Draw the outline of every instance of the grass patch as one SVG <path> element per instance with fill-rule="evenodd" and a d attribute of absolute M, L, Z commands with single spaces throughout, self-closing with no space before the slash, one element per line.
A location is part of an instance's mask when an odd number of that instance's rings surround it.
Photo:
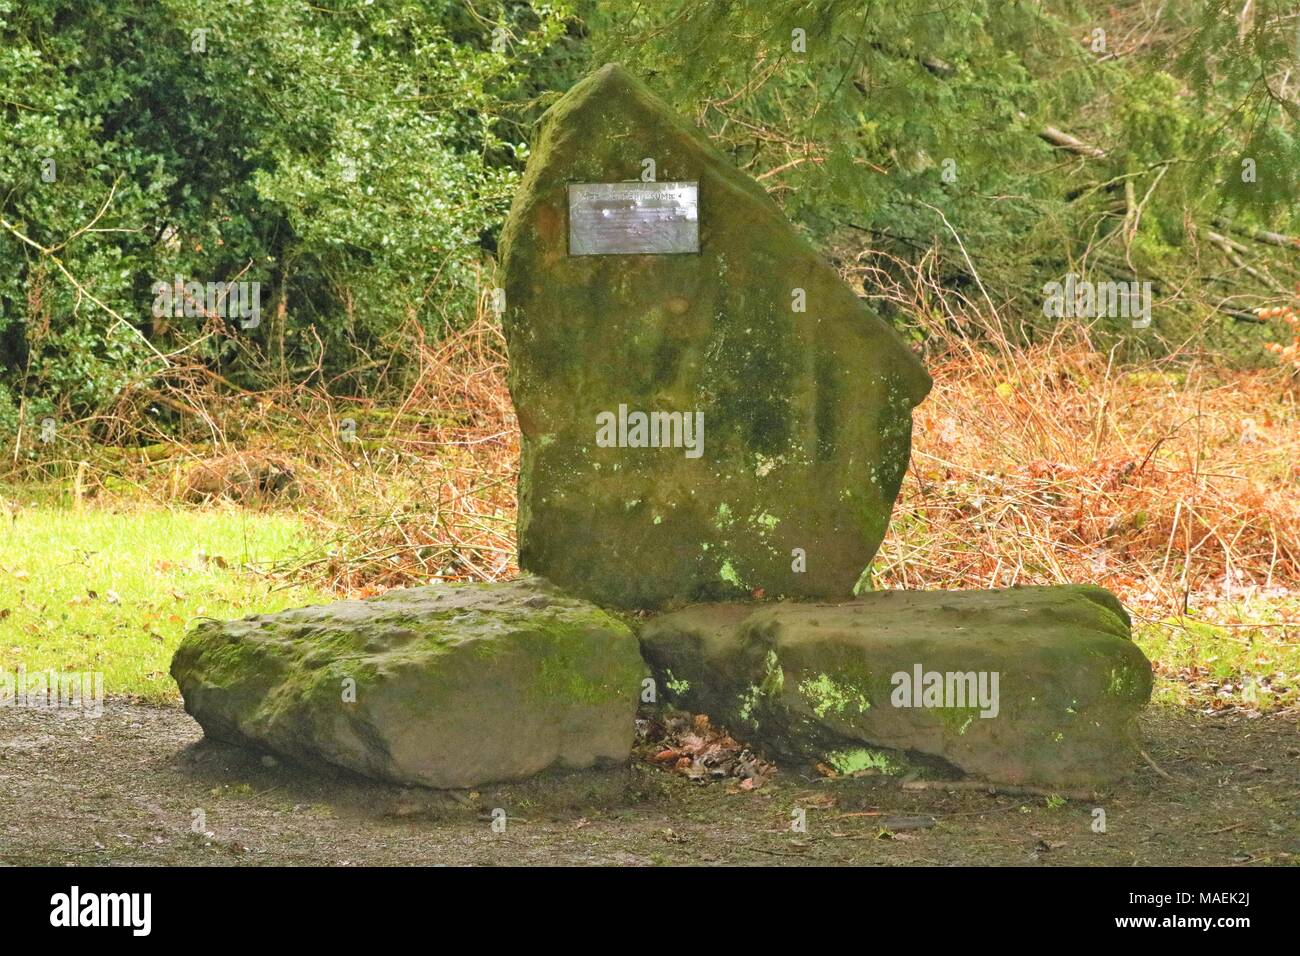
<path fill-rule="evenodd" d="M 0 516 L 0 668 L 103 672 L 106 694 L 135 695 L 152 700 L 175 700 L 179 693 L 167 670 L 181 636 L 199 617 L 234 618 L 332 599 L 326 589 L 286 583 L 269 566 L 314 546 L 303 522 L 292 515 L 259 513 L 235 507 L 201 510 L 150 508 L 69 510 L 38 506 Z"/>
<path fill-rule="evenodd" d="M 1186 615 L 1134 626 L 1134 640 L 1153 663 L 1156 679 L 1153 702 L 1193 707 L 1210 712 L 1236 708 L 1269 712 L 1300 706 L 1300 645 L 1294 638 L 1296 617 L 1300 602 L 1289 600 L 1260 600 L 1251 603 L 1249 625 L 1228 627 L 1210 623 Z"/>

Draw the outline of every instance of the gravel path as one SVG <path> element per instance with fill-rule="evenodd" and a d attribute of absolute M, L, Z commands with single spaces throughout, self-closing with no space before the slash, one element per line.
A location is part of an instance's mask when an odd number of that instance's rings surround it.
<path fill-rule="evenodd" d="M 554 776 L 524 784 L 473 792 L 441 793 L 376 785 L 344 773 L 292 767 L 263 756 L 203 740 L 199 728 L 181 709 L 110 700 L 98 721 L 65 712 L 0 708 L 0 864 L 323 864 L 867 864 L 1295 864 L 1300 861 L 1300 728 L 1294 715 L 1205 717 L 1181 711 L 1153 710 L 1144 721 L 1148 753 L 1172 780 L 1145 766 L 1099 801 L 1067 801 L 966 791 L 903 791 L 894 779 L 875 777 L 830 781 L 784 772 L 756 791 L 739 791 L 725 782 L 699 785 L 639 761 L 614 770 Z M 795 810 L 804 810 L 806 833 L 790 829 Z M 1106 833 L 1093 832 L 1097 806 L 1105 812 Z M 493 830 L 493 810 L 505 811 L 505 832 Z"/>

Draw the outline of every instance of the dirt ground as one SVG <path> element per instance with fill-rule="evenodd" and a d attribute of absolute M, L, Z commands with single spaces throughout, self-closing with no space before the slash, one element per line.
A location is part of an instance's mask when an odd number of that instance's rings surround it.
<path fill-rule="evenodd" d="M 181 709 L 110 700 L 97 721 L 69 712 L 0 708 L 0 864 L 344 865 L 785 864 L 921 865 L 930 864 L 1283 865 L 1300 863 L 1300 727 L 1295 716 L 1202 716 L 1184 711 L 1152 709 L 1143 721 L 1147 752 L 1169 779 L 1145 764 L 1100 800 L 1058 800 L 986 792 L 902 789 L 897 779 L 877 776 L 829 780 L 783 771 L 757 790 L 740 790 L 733 780 L 700 784 L 640 760 L 616 769 L 549 776 L 533 782 L 474 792 L 433 792 L 377 785 L 344 773 L 291 767 L 262 755 L 203 740 L 200 729 Z M 1105 811 L 1105 833 L 1094 832 L 1095 808 Z M 493 810 L 505 811 L 505 832 L 493 828 Z M 796 810 L 804 810 L 805 832 L 792 829 Z"/>

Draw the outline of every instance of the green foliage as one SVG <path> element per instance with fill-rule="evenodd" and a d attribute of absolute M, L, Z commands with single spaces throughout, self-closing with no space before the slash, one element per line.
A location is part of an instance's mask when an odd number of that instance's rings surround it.
<path fill-rule="evenodd" d="M 1262 223 L 1295 223 L 1295 200 L 1300 190 L 1300 143 L 1296 142 L 1300 110 L 1293 92 L 1288 99 L 1282 93 L 1287 80 L 1300 66 L 1300 15 L 1293 0 L 1259 0 L 1243 25 L 1241 5 L 1223 0 L 1201 0 L 1194 13 L 1181 17 L 1188 26 L 1187 41 L 1176 61 L 1179 73 L 1187 78 L 1192 96 L 1188 109 L 1201 117 L 1201 156 L 1218 158 L 1218 179 L 1229 202 Z M 1256 183 L 1242 181 L 1242 159 L 1253 159 L 1260 173 Z M 1291 219 L 1277 217 L 1283 208 L 1291 212 Z"/>
<path fill-rule="evenodd" d="M 1157 295 L 1198 321 L 1225 302 L 1239 313 L 1296 278 L 1295 262 L 1273 262 L 1272 287 L 1205 264 L 1200 231 L 1222 222 L 1295 234 L 1300 155 L 1297 137 L 1300 28 L 1292 0 L 1198 0 L 1149 8 L 1087 0 L 862 3 L 857 0 L 482 0 L 322 0 L 311 5 L 204 0 L 0 0 L 0 314 L 0 440 L 45 414 L 99 421 L 196 363 L 247 387 L 322 375 L 336 390 L 364 391 L 378 368 L 401 370 L 411 330 L 432 336 L 470 309 L 542 109 L 586 70 L 615 58 L 642 74 L 770 190 L 816 238 L 852 252 L 866 245 L 914 261 L 935 247 L 943 284 L 975 300 L 986 290 L 1033 335 L 1044 283 L 1072 271 L 1098 279 L 1153 278 Z M 154 317 L 152 285 L 176 278 L 261 282 L 263 323 L 250 330 L 218 317 Z M 1043 139 L 1050 125 L 1104 151 L 1102 157 L 1063 150 Z"/>
<path fill-rule="evenodd" d="M 345 373 L 390 356 L 394 330 L 413 321 L 435 334 L 449 314 L 465 313 L 474 293 L 474 274 L 502 217 L 526 155 L 527 71 L 554 69 L 549 52 L 567 29 L 564 4 L 392 0 L 373 3 L 234 4 L 221 0 L 32 0 L 0 0 L 0 217 L 0 259 L 11 265 L 0 277 L 0 428 L 13 425 L 15 401 L 57 407 L 63 416 L 88 415 L 111 404 L 123 389 L 164 372 L 162 353 L 196 361 L 253 384 L 273 368 L 298 378 L 321 362 L 326 373 Z M 218 317 L 154 317 L 152 285 L 174 279 L 261 282 L 263 323 L 252 330 Z M 54 182 L 41 179 L 46 158 L 55 162 Z"/>
<path fill-rule="evenodd" d="M 1257 3 L 1247 23 L 1239 22 L 1240 5 L 1204 0 L 1133 23 L 1146 12 L 1094 2 L 998 3 L 967 0 L 938 7 L 924 0 L 864 4 L 847 0 L 670 0 L 652 5 L 603 5 L 591 14 L 595 61 L 616 58 L 645 73 L 678 107 L 698 117 L 720 144 L 779 197 L 790 214 L 825 241 L 850 224 L 861 234 L 850 246 L 868 245 L 914 261 L 937 245 L 945 285 L 982 300 L 982 286 L 1020 318 L 1029 335 L 1041 324 L 1042 285 L 1072 272 L 1097 280 L 1152 279 L 1157 298 L 1173 299 L 1181 318 L 1201 319 L 1234 289 L 1199 290 L 1186 274 L 1194 268 L 1196 231 L 1223 217 L 1288 232 L 1300 224 L 1294 205 L 1300 161 L 1296 146 L 1296 94 L 1284 90 L 1300 54 L 1295 10 L 1280 2 Z M 1071 152 L 1049 142 L 1049 129 L 1062 130 L 1086 144 Z M 1242 182 L 1242 160 L 1250 156 L 1259 170 L 1258 182 Z M 1127 320 L 1117 319 L 1111 331 L 1127 332 Z"/>
<path fill-rule="evenodd" d="M 837 223 L 836 211 L 852 211 L 867 221 L 908 215 L 917 200 L 960 200 L 1005 177 L 1005 156 L 1047 156 L 1031 130 L 1015 116 L 1033 96 L 1079 97 L 1080 90 L 1035 88 L 1029 63 L 1010 53 L 1023 43 L 1026 31 L 1038 31 L 1034 59 L 1068 56 L 1059 26 L 1032 10 L 1015 18 L 982 3 L 953 4 L 941 17 L 926 3 L 868 4 L 845 2 L 727 2 L 708 0 L 702 3 L 670 3 L 622 16 L 608 12 L 600 57 L 623 58 L 654 75 L 654 84 L 687 113 L 700 114 L 745 166 L 757 173 L 798 160 L 779 181 L 788 210 L 826 225 Z M 940 176 L 944 158 L 957 159 L 957 189 L 949 189 Z M 794 30 L 806 30 L 806 53 L 792 51 Z M 1017 179 L 1028 180 L 1036 170 L 1027 167 Z"/>

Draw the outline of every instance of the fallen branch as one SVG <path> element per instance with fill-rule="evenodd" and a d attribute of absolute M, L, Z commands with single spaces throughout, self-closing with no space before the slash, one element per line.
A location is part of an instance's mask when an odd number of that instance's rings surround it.
<path fill-rule="evenodd" d="M 1261 242 L 1283 247 L 1300 249 L 1300 238 L 1292 237 L 1266 230 L 1258 230 L 1247 233 L 1254 239 Z"/>
<path fill-rule="evenodd" d="M 1239 226 L 1225 220 L 1216 218 L 1213 222 L 1221 228 L 1230 229 L 1240 234 L 1259 242 L 1290 249 L 1300 249 L 1300 238 L 1293 237 L 1272 231 Z"/>
<path fill-rule="evenodd" d="M 1240 310 L 1229 308 L 1220 305 L 1214 307 L 1217 312 L 1227 315 L 1235 321 L 1244 322 L 1248 322 L 1256 324 L 1268 324 L 1267 321 L 1252 313 Z"/>
<path fill-rule="evenodd" d="M 1106 157 L 1106 152 L 1101 148 L 1088 143 L 1052 126 L 1048 126 L 1039 131 L 1038 136 L 1054 146 L 1078 154 L 1099 159 Z"/>
<path fill-rule="evenodd" d="M 1239 253 L 1248 251 L 1244 246 L 1218 233 L 1207 229 L 1205 233 L 1207 239 L 1213 244 L 1220 248 L 1235 265 L 1276 292 L 1285 293 L 1286 289 L 1273 279 L 1246 263 Z"/>
<path fill-rule="evenodd" d="M 1244 254 L 1248 252 L 1247 247 L 1227 237 L 1215 232 L 1207 230 L 1206 234 L 1209 239 L 1224 248 Z"/>

